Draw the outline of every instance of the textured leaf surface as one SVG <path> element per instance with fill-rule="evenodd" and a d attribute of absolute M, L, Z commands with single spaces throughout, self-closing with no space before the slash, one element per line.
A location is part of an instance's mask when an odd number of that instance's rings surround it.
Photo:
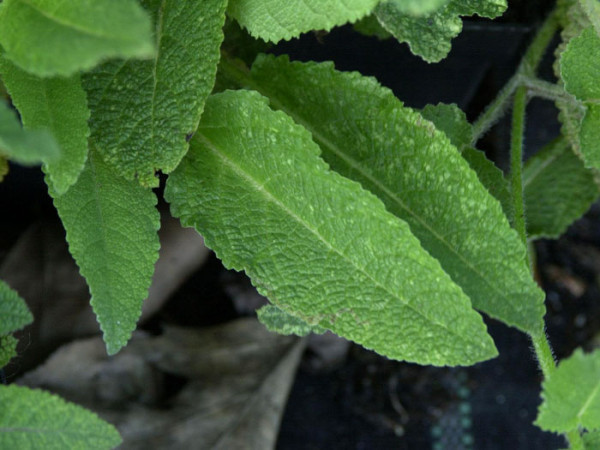
<path fill-rule="evenodd" d="M 562 54 L 560 62 L 561 77 L 564 82 L 565 90 L 584 103 L 587 109 L 579 130 L 579 137 L 580 151 L 583 156 L 586 167 L 600 168 L 600 85 L 599 81 L 600 65 L 600 38 L 594 28 L 590 26 L 582 31 L 580 35 L 571 40 Z"/>
<path fill-rule="evenodd" d="M 387 0 L 386 3 L 392 3 L 397 10 L 402 13 L 415 16 L 420 16 L 432 13 L 448 3 L 451 0 Z"/>
<path fill-rule="evenodd" d="M 585 354 L 578 348 L 569 359 L 561 361 L 555 373 L 548 380 L 543 382 L 542 389 L 543 402 L 540 406 L 536 424 L 545 430 L 562 433 L 574 430 L 581 426 L 589 430 L 595 430 L 600 429 L 600 349 L 590 354 Z"/>
<path fill-rule="evenodd" d="M 16 348 L 18 341 L 11 335 L 6 335 L 4 336 L 0 336 L 0 369 L 7 365 L 14 356 L 16 356 Z"/>
<path fill-rule="evenodd" d="M 266 305 L 257 310 L 257 315 L 260 322 L 270 331 L 284 335 L 290 335 L 305 336 L 311 333 L 323 334 L 326 330 L 316 325 L 310 325 L 301 319 L 294 316 L 273 305 Z"/>
<path fill-rule="evenodd" d="M 156 199 L 153 193 L 133 181 L 120 178 L 92 149 L 86 165 L 77 182 L 62 196 L 53 199 L 65 228 L 69 248 L 90 288 L 92 306 L 102 329 L 109 354 L 114 354 L 128 341 L 141 313 L 141 305 L 147 295 L 158 254 L 159 243 L 157 233 L 159 226 L 159 216 L 155 207 Z"/>
<path fill-rule="evenodd" d="M 398 7 L 397 2 L 381 2 L 375 10 L 376 16 L 385 29 L 391 33 L 398 41 L 407 43 L 413 53 L 421 57 L 428 62 L 437 62 L 444 58 L 449 52 L 451 47 L 451 40 L 459 34 L 462 29 L 462 23 L 461 16 L 470 16 L 476 14 L 483 17 L 494 18 L 502 14 L 507 6 L 506 0 L 451 0 L 448 4 L 430 14 L 423 17 L 414 17 L 401 11 Z"/>
<path fill-rule="evenodd" d="M 568 144 L 563 138 L 552 142 L 527 161 L 523 173 L 524 194 L 526 209 L 528 235 L 533 238 L 545 237 L 550 238 L 557 238 L 566 231 L 567 227 L 587 211 L 600 194 L 600 190 L 594 179 L 593 173 L 585 168 L 582 161 L 573 153 Z"/>
<path fill-rule="evenodd" d="M 600 2 L 597 0 L 579 0 L 579 4 L 596 31 L 596 33 L 600 35 Z"/>
<path fill-rule="evenodd" d="M 149 18 L 134 0 L 5 0 L 0 11 L 0 43 L 6 52 L 6 57 L 25 70 L 40 76 L 49 76 L 56 75 L 69 76 L 80 70 L 88 69 L 105 59 L 112 57 L 150 57 L 154 52 Z"/>
<path fill-rule="evenodd" d="M 441 132 L 415 112 L 402 106 L 389 90 L 381 87 L 375 80 L 356 73 L 336 72 L 331 64 L 291 63 L 285 58 L 264 57 L 257 60 L 252 69 L 252 85 L 270 97 L 272 105 L 285 111 L 310 131 L 323 152 L 323 157 L 335 171 L 360 183 L 383 200 L 389 211 L 406 221 L 425 249 L 441 263 L 443 268 L 470 297 L 475 307 L 500 320 L 526 331 L 538 332 L 542 324 L 544 296 L 532 279 L 524 261 L 526 250 L 504 215 L 498 202 L 490 196 L 456 149 Z"/>
<path fill-rule="evenodd" d="M 94 144 L 114 169 L 129 179 L 138 178 L 142 185 L 157 186 L 159 181 L 154 175 L 158 169 L 168 174 L 175 168 L 187 150 L 189 139 L 197 127 L 205 100 L 214 84 L 224 21 L 225 0 L 186 1 L 168 0 L 143 0 L 144 5 L 153 18 L 158 51 L 156 58 L 152 60 L 111 61 L 98 67 L 83 78 L 92 114 L 90 124 Z"/>
<path fill-rule="evenodd" d="M 436 105 L 428 105 L 421 111 L 421 115 L 426 119 L 434 123 L 437 129 L 443 131 L 450 140 L 453 145 L 460 151 L 471 145 L 473 138 L 473 131 L 471 125 L 468 121 L 464 112 L 455 104 L 446 104 L 440 103 Z"/>
<path fill-rule="evenodd" d="M 12 289 L 4 282 L 0 280 L 0 335 L 4 335 L 20 329 L 32 322 L 33 318 L 24 300 L 19 296 L 17 292 Z"/>
<path fill-rule="evenodd" d="M 259 37 L 267 41 L 276 42 L 283 39 L 287 40 L 312 30 L 329 30 L 335 26 L 355 21 L 369 14 L 377 4 L 379 0 L 243 0 L 230 0 L 228 7 L 228 14 L 233 17 L 255 37 Z"/>
<path fill-rule="evenodd" d="M 600 431 L 595 431 L 593 432 L 589 432 L 585 434 L 584 433 L 583 439 L 585 450 L 596 450 L 600 449 Z"/>
<path fill-rule="evenodd" d="M 103 421 L 93 413 L 72 403 L 67 402 L 55 395 L 42 391 L 14 385 L 0 386 L 0 447 L 8 449 L 63 449 L 67 448 L 96 449 L 112 449 L 121 443 L 121 439 L 116 429 L 111 425 Z"/>
<path fill-rule="evenodd" d="M 61 155 L 58 160 L 45 164 L 44 169 L 54 189 L 60 194 L 66 191 L 76 180 L 84 166 L 87 155 L 87 140 L 89 133 L 87 122 L 89 115 L 85 93 L 82 88 L 79 75 L 74 75 L 69 78 L 60 77 L 48 78 L 37 77 L 22 70 L 4 58 L 0 58 L 0 71 L 4 83 L 11 95 L 13 103 L 19 110 L 24 126 L 29 129 L 45 129 L 51 132 L 60 147 Z"/>
<path fill-rule="evenodd" d="M 227 267 L 246 271 L 258 289 L 278 307 L 312 325 L 318 325 L 392 358 L 436 365 L 469 364 L 495 356 L 496 351 L 479 315 L 472 310 L 468 299 L 443 271 L 437 262 L 422 249 L 406 224 L 387 212 L 380 201 L 355 183 L 331 171 L 319 157 L 319 147 L 312 142 L 309 133 L 281 112 L 273 112 L 268 108 L 266 99 L 255 92 L 230 91 L 211 97 L 188 155 L 168 180 L 166 195 L 173 212 L 187 226 L 194 226 Z"/>
<path fill-rule="evenodd" d="M 33 165 L 56 160 L 60 155 L 60 149 L 53 137 L 47 130 L 40 130 L 32 131 L 23 129 L 15 114 L 4 101 L 0 101 L 0 154 L 21 164 L 28 165 Z"/>

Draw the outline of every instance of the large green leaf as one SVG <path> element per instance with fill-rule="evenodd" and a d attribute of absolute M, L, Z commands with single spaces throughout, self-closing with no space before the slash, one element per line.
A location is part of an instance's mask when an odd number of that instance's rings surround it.
<path fill-rule="evenodd" d="M 159 226 L 159 214 L 155 208 L 156 198 L 151 191 L 142 187 L 134 181 L 123 179 L 91 149 L 86 166 L 75 184 L 62 196 L 54 196 L 54 202 L 65 228 L 69 248 L 90 288 L 92 306 L 102 329 L 109 354 L 114 354 L 127 343 L 141 313 L 142 302 L 146 298 L 158 255 L 159 243 L 157 233 Z"/>
<path fill-rule="evenodd" d="M 591 430 L 600 430 L 600 349 L 590 354 L 585 354 L 578 348 L 569 359 L 561 361 L 555 373 L 542 384 L 542 396 L 544 400 L 540 407 L 536 424 L 545 430 L 562 433 L 571 431 L 581 427 Z"/>
<path fill-rule="evenodd" d="M 151 57 L 154 51 L 151 35 L 150 23 L 147 16 L 135 0 L 5 0 L 0 11 L 0 43 L 6 52 L 6 57 L 26 71 L 42 76 L 51 76 L 56 75 L 69 76 L 81 70 L 89 69 L 101 61 L 111 57 Z"/>
<path fill-rule="evenodd" d="M 449 52 L 451 47 L 451 40 L 461 32 L 462 28 L 461 16 L 470 16 L 476 14 L 483 17 L 493 18 L 502 14 L 507 6 L 506 0 L 451 0 L 448 4 L 428 15 L 421 17 L 414 17 L 404 12 L 398 6 L 398 1 L 381 2 L 375 10 L 375 14 L 383 27 L 393 35 L 398 41 L 407 43 L 413 53 L 420 56 L 427 62 L 437 62 L 444 58 Z"/>
<path fill-rule="evenodd" d="M 266 99 L 255 92 L 229 91 L 210 98 L 198 131 L 186 158 L 168 180 L 165 195 L 174 214 L 187 226 L 194 226 L 227 267 L 246 271 L 258 289 L 278 307 L 312 325 L 319 325 L 391 358 L 435 365 L 471 364 L 494 356 L 496 351 L 479 315 L 472 310 L 468 299 L 443 271 L 437 262 L 423 250 L 407 225 L 386 211 L 381 201 L 355 183 L 330 170 L 319 156 L 320 151 L 308 132 L 283 113 L 269 110 Z"/>
<path fill-rule="evenodd" d="M 82 88 L 79 75 L 74 75 L 68 78 L 61 77 L 43 78 L 25 72 L 6 59 L 0 57 L 0 71 L 4 83 L 12 98 L 13 103 L 19 110 L 24 126 L 29 129 L 45 129 L 51 132 L 61 149 L 61 158 L 44 165 L 49 181 L 58 194 L 64 193 L 76 180 L 85 163 L 87 156 L 87 140 L 89 133 L 87 122 L 89 115 L 85 93 Z"/>
<path fill-rule="evenodd" d="M 233 17 L 254 36 L 269 41 L 276 42 L 283 39 L 287 40 L 312 30 L 329 30 L 335 26 L 355 21 L 369 14 L 377 4 L 379 0 L 229 0 L 228 14 Z"/>
<path fill-rule="evenodd" d="M 532 279 L 525 261 L 526 250 L 507 220 L 499 204 L 485 189 L 454 146 L 429 122 L 397 100 L 389 90 L 381 87 L 375 80 L 356 73 L 337 72 L 330 63 L 291 63 L 285 58 L 261 57 L 255 62 L 249 83 L 269 97 L 272 105 L 285 111 L 310 131 L 322 150 L 324 158 L 332 168 L 345 176 L 355 180 L 382 199 L 389 211 L 406 221 L 425 249 L 440 262 L 444 269 L 471 299 L 475 307 L 494 317 L 528 332 L 539 332 L 543 323 L 544 295 Z"/>
<path fill-rule="evenodd" d="M 17 292 L 12 289 L 4 282 L 0 280 L 0 336 L 7 334 L 20 329 L 32 322 L 33 318 L 24 300 L 19 296 Z"/>
<path fill-rule="evenodd" d="M 471 124 L 467 121 L 466 114 L 455 104 L 449 104 L 439 103 L 436 105 L 428 105 L 420 112 L 423 117 L 433 123 L 437 129 L 444 132 L 454 146 L 461 152 L 472 144 L 473 138 L 473 132 Z"/>
<path fill-rule="evenodd" d="M 60 157 L 60 149 L 50 132 L 46 130 L 25 130 L 24 131 L 15 114 L 5 102 L 0 100 L 0 155 L 24 165 L 34 165 L 43 162 L 49 162 L 54 161 Z"/>
<path fill-rule="evenodd" d="M 381 3 L 391 3 L 399 12 L 410 15 L 419 16 L 430 14 L 447 4 L 451 0 L 385 0 Z"/>
<path fill-rule="evenodd" d="M 556 238 L 565 232 L 568 226 L 585 213 L 600 194 L 600 189 L 595 181 L 593 173 L 585 168 L 582 161 L 573 153 L 565 139 L 558 139 L 549 144 L 527 161 L 523 173 L 523 181 L 528 235 L 532 238 Z"/>
<path fill-rule="evenodd" d="M 583 156 L 586 167 L 600 168 L 600 104 L 600 85 L 599 81 L 600 65 L 600 38 L 593 27 L 590 26 L 582 31 L 580 35 L 570 40 L 561 56 L 560 63 L 561 78 L 564 82 L 565 90 L 581 101 L 587 108 L 579 129 L 579 150 Z"/>
<path fill-rule="evenodd" d="M 43 449 L 47 450 L 78 449 L 112 449 L 121 443 L 121 439 L 116 429 L 111 425 L 101 420 L 97 415 L 74 404 L 67 402 L 55 395 L 39 390 L 34 390 L 24 387 L 13 385 L 6 386 L 0 385 L 0 448 L 7 449 Z"/>
<path fill-rule="evenodd" d="M 93 142 L 113 168 L 127 178 L 137 177 L 143 185 L 158 186 L 158 180 L 154 175 L 157 169 L 167 173 L 175 168 L 187 150 L 189 139 L 197 127 L 205 100 L 213 87 L 219 58 L 219 47 L 223 38 L 222 28 L 224 23 L 226 0 L 182 1 L 175 0 L 143 0 L 144 5 L 153 18 L 158 52 L 155 59 L 146 61 L 136 60 L 113 61 L 103 64 L 84 77 L 84 86 L 88 93 L 89 106 L 92 112 L 90 123 Z"/>
<path fill-rule="evenodd" d="M 16 348 L 18 342 L 16 338 L 11 335 L 0 335 L 0 369 L 7 365 L 13 357 L 17 355 Z"/>
<path fill-rule="evenodd" d="M 321 334 L 325 332 L 325 329 L 317 325 L 310 325 L 301 319 L 286 312 L 274 305 L 268 304 L 257 310 L 257 315 L 260 322 L 270 331 L 285 335 L 290 335 L 305 336 L 311 333 Z"/>

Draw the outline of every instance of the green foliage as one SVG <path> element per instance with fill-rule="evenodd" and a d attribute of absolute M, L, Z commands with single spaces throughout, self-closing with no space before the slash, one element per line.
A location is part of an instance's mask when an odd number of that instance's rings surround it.
<path fill-rule="evenodd" d="M 389 1 L 380 3 L 375 10 L 376 16 L 383 27 L 395 37 L 398 41 L 407 43 L 413 53 L 420 56 L 427 62 L 437 62 L 444 58 L 449 52 L 451 47 L 451 40 L 459 34 L 462 29 L 462 23 L 461 16 L 470 16 L 476 14 L 483 17 L 493 18 L 502 14 L 507 7 L 506 0 L 450 0 L 446 5 L 425 16 L 415 17 L 410 14 L 401 6 L 402 1 Z"/>
<path fill-rule="evenodd" d="M 94 414 L 78 406 L 67 402 L 56 396 L 46 392 L 13 385 L 7 386 L 0 385 L 0 448 L 11 449 L 30 449 L 41 448 L 50 450 L 55 449 L 75 448 L 86 449 L 112 449 L 121 443 L 120 436 L 113 426 L 101 420 Z"/>
<path fill-rule="evenodd" d="M 0 336 L 0 369 L 8 364 L 13 357 L 16 356 L 16 348 L 18 341 L 11 335 Z"/>
<path fill-rule="evenodd" d="M 310 325 L 304 321 L 292 315 L 273 305 L 266 305 L 257 310 L 258 319 L 263 323 L 268 330 L 274 332 L 285 335 L 290 335 L 305 336 L 311 333 L 323 334 L 326 330 L 316 325 Z"/>
<path fill-rule="evenodd" d="M 223 37 L 221 29 L 224 23 L 225 0 L 210 0 L 195 2 L 144 0 L 144 5 L 153 18 L 158 51 L 156 58 L 149 60 L 114 60 L 101 65 L 83 77 L 91 114 L 90 124 L 93 143 L 117 172 L 130 179 L 137 177 L 142 185 L 157 186 L 159 181 L 154 175 L 158 169 L 167 174 L 175 168 L 187 150 L 189 139 L 197 127 L 205 99 L 213 87 L 220 47 Z"/>
<path fill-rule="evenodd" d="M 285 58 L 261 57 L 252 66 L 252 85 L 270 97 L 272 105 L 282 109 L 311 132 L 315 141 L 320 145 L 325 161 L 337 172 L 358 182 L 382 199 L 389 211 L 407 222 L 426 250 L 439 261 L 444 269 L 472 300 L 474 306 L 490 315 L 525 331 L 535 332 L 540 329 L 544 312 L 542 292 L 535 285 L 523 260 L 526 251 L 506 219 L 497 201 L 491 197 L 448 139 L 415 112 L 402 106 L 389 90 L 382 88 L 371 78 L 334 71 L 331 64 L 291 63 Z"/>
<path fill-rule="evenodd" d="M 123 179 L 91 149 L 85 168 L 76 183 L 61 197 L 53 193 L 54 202 L 67 233 L 69 248 L 90 288 L 92 306 L 102 329 L 109 354 L 114 354 L 127 343 L 141 313 L 141 305 L 147 295 L 159 249 L 157 231 L 160 225 L 158 212 L 154 207 L 157 199 L 152 192 L 142 187 L 136 181 Z"/>
<path fill-rule="evenodd" d="M 60 155 L 60 149 L 51 134 L 45 130 L 23 130 L 15 114 L 6 103 L 0 100 L 0 156 L 3 156 L 25 165 L 34 165 L 43 162 L 49 162 L 58 159 Z"/>
<path fill-rule="evenodd" d="M 426 119 L 434 123 L 437 129 L 445 133 L 455 147 L 460 151 L 470 146 L 473 140 L 473 133 L 472 128 L 466 117 L 465 113 L 455 104 L 446 104 L 440 103 L 436 105 L 428 105 L 421 111 L 421 115 Z"/>
<path fill-rule="evenodd" d="M 542 383 L 542 397 L 544 401 L 540 406 L 536 424 L 545 430 L 557 432 L 568 432 L 582 427 L 591 431 L 600 429 L 600 350 L 585 355 L 581 349 L 577 349 L 570 357 L 560 362 L 558 368 L 551 378 Z"/>
<path fill-rule="evenodd" d="M 154 52 L 149 21 L 147 16 L 135 0 L 77 0 L 67 1 L 45 0 L 5 0 L 0 11 L 0 43 L 6 52 L 6 57 L 26 71 L 43 77 L 56 75 L 69 76 L 83 69 L 89 69 L 102 60 L 113 57 L 151 57 Z"/>
<path fill-rule="evenodd" d="M 596 431 L 594 432 L 589 432 L 584 434 L 583 439 L 585 447 L 585 450 L 596 450 L 600 449 L 600 431 Z"/>
<path fill-rule="evenodd" d="M 523 179 L 528 233 L 531 238 L 556 238 L 563 234 L 571 223 L 583 215 L 600 194 L 600 190 L 592 172 L 585 168 L 582 161 L 573 153 L 565 139 L 558 139 L 549 144 L 528 161 L 524 168 Z"/>
<path fill-rule="evenodd" d="M 267 41 L 277 42 L 283 39 L 287 40 L 314 29 L 321 30 L 329 30 L 335 26 L 349 22 L 353 22 L 369 14 L 380 0 L 229 0 L 228 14 L 239 22 L 252 36 L 261 38 Z"/>
<path fill-rule="evenodd" d="M 423 250 L 406 225 L 387 212 L 380 201 L 357 184 L 329 170 L 319 156 L 319 149 L 312 141 L 309 133 L 284 114 L 270 111 L 265 100 L 255 92 L 228 92 L 211 97 L 189 153 L 169 179 L 165 195 L 174 213 L 187 226 L 194 226 L 227 267 L 246 271 L 258 289 L 278 307 L 312 325 L 318 325 L 392 358 L 436 365 L 467 364 L 493 357 L 496 351 L 481 319 L 471 308 L 469 300 L 441 269 L 438 263 Z"/>
<path fill-rule="evenodd" d="M 4 282 L 0 280 L 0 317 L 3 319 L 0 323 L 0 336 L 8 334 L 20 329 L 32 322 L 33 318 L 25 303 L 22 298 L 20 298 L 17 292 L 12 289 Z"/>
<path fill-rule="evenodd" d="M 399 12 L 410 15 L 417 16 L 429 15 L 447 4 L 451 0 L 385 0 L 381 3 L 391 3 Z"/>
<path fill-rule="evenodd" d="M 87 156 L 87 140 L 89 133 L 87 122 L 89 115 L 85 93 L 81 86 L 79 74 L 66 78 L 62 77 L 42 78 L 23 71 L 5 58 L 0 58 L 0 72 L 5 85 L 21 115 L 24 126 L 29 129 L 45 129 L 52 133 L 61 150 L 60 158 L 44 165 L 44 169 L 53 188 L 57 193 L 62 194 L 76 181 L 85 163 Z"/>

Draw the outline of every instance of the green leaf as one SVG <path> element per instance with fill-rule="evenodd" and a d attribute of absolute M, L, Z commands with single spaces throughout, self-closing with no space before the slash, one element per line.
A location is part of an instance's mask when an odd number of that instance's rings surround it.
<path fill-rule="evenodd" d="M 69 76 L 81 70 L 90 69 L 101 61 L 113 57 L 151 57 L 154 52 L 150 24 L 147 16 L 135 0 L 77 0 L 67 1 L 45 0 L 5 0 L 0 11 L 0 43 L 6 52 L 6 57 L 27 72 L 41 76 Z"/>
<path fill-rule="evenodd" d="M 593 173 L 585 168 L 582 161 L 573 153 L 565 139 L 558 139 L 549 144 L 528 160 L 524 168 L 523 175 L 524 194 L 526 209 L 528 235 L 532 238 L 557 238 L 566 231 L 569 225 L 585 213 L 600 194 L 600 189 L 595 181 Z"/>
<path fill-rule="evenodd" d="M 391 358 L 435 365 L 471 364 L 495 356 L 496 351 L 480 317 L 471 307 L 468 299 L 424 250 L 405 224 L 386 211 L 382 203 L 358 184 L 331 171 L 319 157 L 319 149 L 308 132 L 282 113 L 269 110 L 266 99 L 255 92 L 228 91 L 209 98 L 202 121 L 186 158 L 168 180 L 165 194 L 173 212 L 185 226 L 194 226 L 227 267 L 246 271 L 258 289 L 278 307 L 312 325 L 318 325 Z"/>
<path fill-rule="evenodd" d="M 579 0 L 579 4 L 589 20 L 592 24 L 595 29 L 597 34 L 600 34 L 600 2 L 597 0 Z"/>
<path fill-rule="evenodd" d="M 17 292 L 12 289 L 4 282 L 0 280 L 0 335 L 4 335 L 20 329 L 29 324 L 34 320 L 24 300 L 19 296 Z"/>
<path fill-rule="evenodd" d="M 468 121 L 464 112 L 455 104 L 446 104 L 440 103 L 436 105 L 428 105 L 421 111 L 421 115 L 426 119 L 432 122 L 438 130 L 443 131 L 457 149 L 462 152 L 464 148 L 469 147 L 473 140 L 473 131 L 471 125 Z"/>
<path fill-rule="evenodd" d="M 355 22 L 353 25 L 354 30 L 364 35 L 369 36 L 374 36 L 380 40 L 385 40 L 391 38 L 392 36 L 388 31 L 383 28 L 373 13 L 367 16 Z"/>
<path fill-rule="evenodd" d="M 323 157 L 332 169 L 358 182 L 382 199 L 388 210 L 409 224 L 412 232 L 431 255 L 439 260 L 443 268 L 471 299 L 474 306 L 492 316 L 524 331 L 538 333 L 543 323 L 544 295 L 533 280 L 525 261 L 526 249 L 508 222 L 499 204 L 485 189 L 454 146 L 429 122 L 397 100 L 389 90 L 380 86 L 375 80 L 356 73 L 336 72 L 330 63 L 291 63 L 285 58 L 265 57 L 257 59 L 252 69 L 251 85 L 269 97 L 272 105 L 284 111 L 310 131 L 322 150 Z"/>
<path fill-rule="evenodd" d="M 590 432 L 586 433 L 583 435 L 583 439 L 585 450 L 596 450 L 600 449 L 600 431 L 596 431 L 594 432 Z"/>
<path fill-rule="evenodd" d="M 600 350 L 585 355 L 581 349 L 577 349 L 568 359 L 561 361 L 557 369 L 550 378 L 544 381 L 542 385 L 542 397 L 544 401 L 540 406 L 536 424 L 546 431 L 565 433 L 581 427 L 591 430 L 600 430 Z"/>
<path fill-rule="evenodd" d="M 90 288 L 92 306 L 102 329 L 109 354 L 114 354 L 127 343 L 141 313 L 142 302 L 146 298 L 158 255 L 159 243 L 157 233 L 159 226 L 159 215 L 155 208 L 156 198 L 151 191 L 141 187 L 135 181 L 123 179 L 91 149 L 87 163 L 77 182 L 64 194 L 58 197 L 53 193 L 55 205 L 65 228 L 69 248 Z"/>
<path fill-rule="evenodd" d="M 11 449 L 30 449 L 61 450 L 66 448 L 95 449 L 112 449 L 121 443 L 121 439 L 117 430 L 111 425 L 103 421 L 94 413 L 72 403 L 67 402 L 55 395 L 42 391 L 14 385 L 0 386 L 0 448 Z"/>
<path fill-rule="evenodd" d="M 6 366 L 10 361 L 17 354 L 16 347 L 18 342 L 16 338 L 11 335 L 7 335 L 3 336 L 0 336 L 0 369 Z"/>
<path fill-rule="evenodd" d="M 47 130 L 23 130 L 15 114 L 5 102 L 0 101 L 0 155 L 24 165 L 34 165 L 44 162 L 48 162 L 56 160 L 60 155 L 60 149 L 53 137 Z"/>
<path fill-rule="evenodd" d="M 430 14 L 447 4 L 450 0 L 385 0 L 381 3 L 390 3 L 401 13 L 414 16 L 421 16 Z"/>
<path fill-rule="evenodd" d="M 596 104 L 591 104 L 588 107 L 580 127 L 579 139 L 581 151 L 584 157 L 586 167 L 600 168 L 600 105 Z"/>
<path fill-rule="evenodd" d="M 267 41 L 277 42 L 283 39 L 288 40 L 310 30 L 329 30 L 334 27 L 349 22 L 354 22 L 370 13 L 375 7 L 379 0 L 229 0 L 228 14 L 235 19 L 255 37 L 259 37 Z"/>
<path fill-rule="evenodd" d="M 311 333 L 323 334 L 326 330 L 318 325 L 310 325 L 301 319 L 290 314 L 278 307 L 270 304 L 264 306 L 257 310 L 258 320 L 270 331 L 284 335 L 290 335 L 305 336 Z"/>
<path fill-rule="evenodd" d="M 502 14 L 507 8 L 506 0 L 451 0 L 448 4 L 432 13 L 423 17 L 414 17 L 405 13 L 398 7 L 397 2 L 381 2 L 374 11 L 381 25 L 400 42 L 406 42 L 413 53 L 421 57 L 428 62 L 437 62 L 444 58 L 449 53 L 451 46 L 451 40 L 462 31 L 462 21 L 460 16 L 470 16 L 476 14 L 483 17 L 494 18 Z"/>
<path fill-rule="evenodd" d="M 43 78 L 25 72 L 5 58 L 0 57 L 0 72 L 5 85 L 21 115 L 24 126 L 28 129 L 45 129 L 52 133 L 61 149 L 61 157 L 43 166 L 49 181 L 58 194 L 64 193 L 76 180 L 84 166 L 87 155 L 87 140 L 90 132 L 87 123 L 89 115 L 85 93 L 82 88 L 79 75 L 74 75 L 68 78 L 61 77 Z"/>
<path fill-rule="evenodd" d="M 144 61 L 137 60 L 113 61 L 104 64 L 84 76 L 83 80 L 92 114 L 90 124 L 93 141 L 105 160 L 110 163 L 115 171 L 130 179 L 137 177 L 142 184 L 148 186 L 158 186 L 158 180 L 154 175 L 158 169 L 168 174 L 175 168 L 188 149 L 188 141 L 198 125 L 204 103 L 214 84 L 217 64 L 219 59 L 219 47 L 223 39 L 222 31 L 226 0 L 183 1 L 167 0 L 144 0 L 143 3 L 153 17 L 158 51 L 156 59 Z"/>
<path fill-rule="evenodd" d="M 2 182 L 4 178 L 9 172 L 9 167 L 8 162 L 6 158 L 0 155 L 0 182 Z"/>

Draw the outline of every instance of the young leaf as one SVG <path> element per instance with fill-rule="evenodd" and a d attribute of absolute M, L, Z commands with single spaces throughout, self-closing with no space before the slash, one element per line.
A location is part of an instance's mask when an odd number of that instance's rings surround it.
<path fill-rule="evenodd" d="M 591 430 L 600 430 L 600 350 L 585 355 L 581 349 L 577 349 L 568 359 L 561 361 L 555 373 L 542 384 L 542 397 L 544 401 L 540 406 L 536 424 L 545 430 L 561 433 L 569 432 L 581 427 Z"/>
<path fill-rule="evenodd" d="M 109 354 L 114 354 L 127 343 L 141 313 L 141 305 L 147 295 L 158 254 L 159 243 L 157 233 L 159 226 L 159 214 L 155 208 L 156 198 L 151 191 L 141 187 L 135 181 L 123 179 L 91 149 L 86 165 L 77 182 L 62 196 L 57 196 L 53 192 L 54 202 L 65 228 L 69 248 L 90 288 L 92 306 L 102 329 Z"/>
<path fill-rule="evenodd" d="M 391 358 L 435 365 L 454 365 L 469 364 L 493 357 L 496 351 L 479 315 L 471 309 L 469 300 L 419 244 L 407 225 L 386 211 L 382 203 L 358 184 L 330 171 L 319 155 L 319 148 L 312 141 L 309 133 L 283 113 L 270 110 L 264 97 L 250 91 L 228 91 L 209 98 L 203 118 L 187 155 L 168 181 L 165 194 L 173 212 L 187 226 L 194 226 L 227 267 L 246 271 L 260 291 L 277 306 L 311 325 L 318 325 Z"/>
<path fill-rule="evenodd" d="M 579 137 L 580 151 L 583 156 L 586 167 L 600 168 L 600 130 L 600 107 L 598 103 L 600 99 L 600 86 L 597 82 L 597 76 L 600 70 L 600 38 L 592 26 L 583 30 L 581 34 L 570 41 L 561 56 L 560 63 L 561 77 L 565 85 L 565 90 L 584 103 L 587 109 L 579 130 Z"/>
<path fill-rule="evenodd" d="M 524 194 L 526 209 L 528 235 L 532 238 L 557 238 L 564 233 L 570 224 L 585 213 L 600 194 L 600 189 L 595 181 L 593 173 L 585 168 L 582 161 L 573 153 L 565 139 L 558 139 L 549 144 L 528 160 L 524 168 L 523 175 Z"/>
<path fill-rule="evenodd" d="M 329 30 L 335 26 L 355 21 L 369 14 L 377 4 L 379 0 L 229 0 L 228 14 L 239 22 L 252 36 L 261 38 L 267 41 L 277 42 L 283 39 L 288 40 L 301 34 L 315 29 L 320 30 Z"/>
<path fill-rule="evenodd" d="M 292 315 L 273 305 L 269 304 L 264 306 L 257 310 L 257 315 L 260 322 L 270 331 L 284 335 L 290 335 L 305 336 L 311 333 L 323 334 L 326 330 L 316 325 L 310 325 L 301 319 Z"/>
<path fill-rule="evenodd" d="M 34 320 L 24 300 L 19 296 L 17 292 L 12 289 L 4 282 L 0 280 L 0 336 L 8 334 L 20 329 L 29 324 Z"/>
<path fill-rule="evenodd" d="M 6 52 L 6 57 L 26 71 L 39 76 L 69 76 L 81 70 L 89 69 L 105 59 L 113 57 L 151 57 L 154 51 L 151 36 L 150 24 L 147 16 L 135 0 L 75 0 L 66 2 L 53 0 L 5 0 L 0 11 L 0 43 Z"/>
<path fill-rule="evenodd" d="M 61 149 L 61 158 L 44 165 L 44 169 L 55 191 L 60 194 L 64 193 L 76 180 L 84 166 L 87 155 L 87 140 L 89 133 L 87 122 L 89 115 L 85 93 L 82 88 L 79 75 L 74 75 L 68 78 L 61 77 L 41 78 L 23 71 L 4 57 L 0 57 L 0 72 L 5 85 L 21 115 L 24 126 L 29 129 L 45 129 L 51 132 Z"/>
<path fill-rule="evenodd" d="M 388 89 L 381 87 L 375 80 L 356 73 L 337 72 L 330 63 L 290 63 L 287 58 L 259 57 L 253 66 L 250 84 L 269 97 L 272 105 L 283 110 L 308 129 L 322 149 L 323 157 L 332 169 L 358 182 L 382 199 L 389 211 L 407 222 L 426 250 L 439 261 L 444 269 L 472 300 L 473 306 L 508 324 L 529 332 L 539 332 L 544 314 L 544 295 L 534 282 L 524 261 L 526 250 L 504 215 L 498 202 L 492 198 L 445 135 L 414 111 L 403 106 Z"/>
<path fill-rule="evenodd" d="M 144 61 L 138 60 L 112 61 L 104 64 L 84 76 L 83 80 L 92 113 L 90 123 L 92 140 L 106 161 L 110 163 L 115 171 L 130 179 L 137 177 L 142 184 L 148 186 L 158 186 L 158 180 L 154 175 L 158 169 L 167 174 L 175 168 L 187 150 L 189 139 L 196 129 L 206 98 L 213 87 L 221 42 L 226 0 L 183 1 L 167 0 L 144 0 L 142 3 L 153 17 L 158 51 L 155 59 Z"/>
<path fill-rule="evenodd" d="M 60 149 L 53 137 L 47 130 L 23 130 L 15 114 L 4 101 L 0 101 L 0 156 L 6 157 L 24 165 L 34 165 L 43 162 L 49 162 L 58 159 L 60 155 Z"/>
<path fill-rule="evenodd" d="M 16 348 L 18 342 L 16 338 L 11 335 L 0 336 L 0 369 L 7 365 L 13 357 L 17 355 Z"/>
<path fill-rule="evenodd" d="M 405 13 L 398 7 L 399 2 L 395 1 L 381 2 L 374 11 L 381 25 L 400 42 L 407 42 L 412 52 L 428 62 L 437 62 L 444 58 L 449 52 L 451 47 L 451 40 L 459 34 L 462 29 L 462 21 L 460 16 L 468 16 L 476 14 L 483 17 L 494 18 L 502 14 L 507 7 L 506 0 L 451 0 L 448 4 L 428 15 L 421 17 L 414 17 Z"/>
<path fill-rule="evenodd" d="M 67 402 L 55 395 L 39 390 L 34 390 L 16 385 L 0 386 L 0 448 L 11 449 L 26 449 L 41 448 L 49 450 L 70 448 L 101 449 L 112 449 L 121 443 L 121 439 L 117 430 L 111 425 L 103 421 L 95 414 L 79 406 Z"/>

